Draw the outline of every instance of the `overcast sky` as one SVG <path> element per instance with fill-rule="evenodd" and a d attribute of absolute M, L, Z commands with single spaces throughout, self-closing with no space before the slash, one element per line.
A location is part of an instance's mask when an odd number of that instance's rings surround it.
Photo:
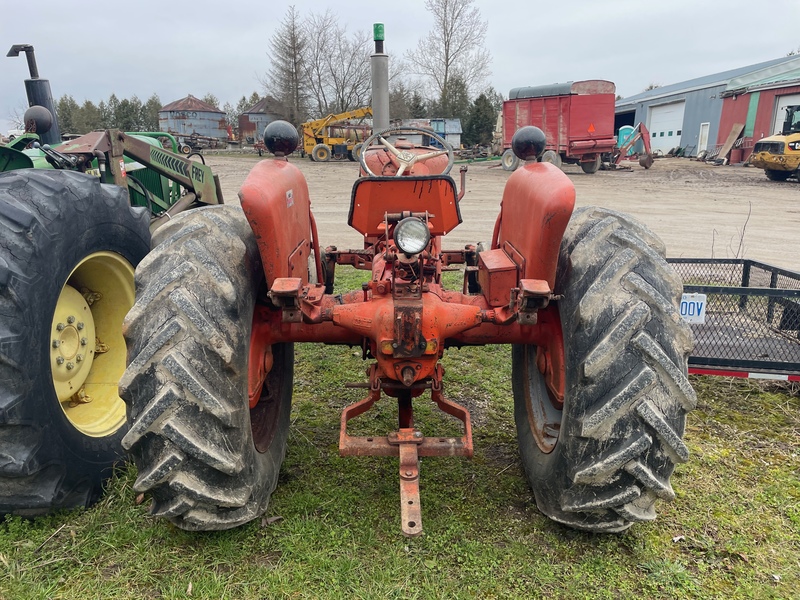
<path fill-rule="evenodd" d="M 200 97 L 208 93 L 235 104 L 240 97 L 262 89 L 257 78 L 269 69 L 268 42 L 292 1 L 248 0 L 179 2 L 142 0 L 124 2 L 76 3 L 63 0 L 0 0 L 0 132 L 10 128 L 9 115 L 27 108 L 23 83 L 28 74 L 25 57 L 5 58 L 11 44 L 26 43 L 34 45 L 41 78 L 49 78 L 54 98 L 69 93 L 79 103 L 104 100 L 113 92 L 120 98 L 136 95 L 144 101 L 155 91 L 164 104 L 191 94 Z M 800 48 L 800 0 L 776 0 L 761 3 L 750 0 L 607 0 L 475 0 L 488 26 L 487 47 L 493 56 L 489 84 L 506 97 L 511 88 L 586 79 L 606 79 L 616 83 L 618 95 L 628 96 L 641 92 L 650 82 L 665 85 L 777 58 Z M 332 8 L 350 31 L 371 30 L 374 22 L 385 23 L 387 54 L 398 58 L 432 32 L 433 22 L 422 0 L 298 0 L 294 3 L 302 16 Z"/>

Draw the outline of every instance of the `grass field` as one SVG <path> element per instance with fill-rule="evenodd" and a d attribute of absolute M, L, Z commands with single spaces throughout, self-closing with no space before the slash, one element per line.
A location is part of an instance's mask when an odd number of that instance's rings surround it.
<path fill-rule="evenodd" d="M 504 347 L 469 348 L 445 353 L 445 395 L 468 406 L 474 418 L 475 459 L 425 458 L 421 470 L 421 497 L 425 535 L 411 540 L 400 535 L 397 459 L 338 457 L 338 418 L 344 406 L 361 398 L 360 390 L 346 389 L 343 384 L 365 380 L 360 350 L 297 344 L 294 400 L 288 454 L 266 518 L 228 532 L 186 533 L 148 515 L 148 498 L 139 503 L 132 489 L 136 469 L 123 467 L 112 481 L 104 500 L 92 509 L 32 520 L 9 518 L 0 525 L 0 599 L 46 598 L 684 598 L 800 598 L 800 388 L 711 378 L 692 378 L 698 393 L 698 409 L 689 415 L 686 440 L 693 457 L 672 476 L 677 500 L 660 505 L 656 522 L 636 525 L 625 534 L 595 535 L 572 531 L 549 521 L 538 512 L 522 472 L 517 451 L 510 385 L 510 348 Z M 356 431 L 384 434 L 396 426 L 392 402 L 386 401 L 354 422 Z M 454 422 L 421 404 L 416 416 L 424 432 L 457 432 Z"/>

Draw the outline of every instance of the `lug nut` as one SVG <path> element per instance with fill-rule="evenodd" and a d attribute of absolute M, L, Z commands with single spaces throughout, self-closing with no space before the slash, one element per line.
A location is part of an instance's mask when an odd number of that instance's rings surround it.
<path fill-rule="evenodd" d="M 75 322 L 75 317 L 73 316 L 68 316 L 67 321 L 68 324 L 71 324 Z"/>
<path fill-rule="evenodd" d="M 78 330 L 82 330 L 84 327 L 84 323 L 82 322 L 78 322 L 76 327 L 77 327 Z"/>
<path fill-rule="evenodd" d="M 70 362 L 69 361 L 66 365 L 67 370 L 71 370 L 74 369 L 74 363 Z"/>
<path fill-rule="evenodd" d="M 65 360 L 62 356 L 58 356 L 56 359 L 56 361 L 58 365 L 62 365 L 65 361 Z"/>
<path fill-rule="evenodd" d="M 58 348 L 60 345 L 60 341 L 58 340 L 53 340 L 52 343 L 52 347 L 54 348 Z"/>
<path fill-rule="evenodd" d="M 56 327 L 56 328 L 58 331 L 62 331 L 65 327 L 65 324 L 61 323 L 58 323 Z"/>
<path fill-rule="evenodd" d="M 83 361 L 83 355 L 79 354 L 76 357 L 76 362 L 80 362 Z"/>
<path fill-rule="evenodd" d="M 88 341 L 87 342 L 87 338 L 83 337 L 85 338 L 81 338 L 80 343 L 83 346 L 87 345 Z"/>

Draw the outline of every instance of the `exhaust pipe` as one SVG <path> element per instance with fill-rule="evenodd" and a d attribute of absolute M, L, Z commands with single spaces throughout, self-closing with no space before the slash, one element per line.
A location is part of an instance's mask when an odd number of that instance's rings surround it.
<path fill-rule="evenodd" d="M 46 108 L 52 114 L 52 124 L 48 131 L 37 131 L 43 144 L 55 145 L 62 141 L 55 108 L 50 87 L 49 80 L 40 78 L 35 58 L 33 45 L 27 44 L 18 44 L 12 46 L 6 57 L 18 57 L 21 51 L 25 53 L 31 78 L 24 80 L 29 107 L 38 106 Z"/>
<path fill-rule="evenodd" d="M 373 27 L 373 34 L 375 45 L 375 53 L 371 55 L 372 108 L 373 112 L 373 131 L 377 132 L 388 128 L 390 120 L 389 111 L 389 86 L 388 55 L 384 53 L 384 24 L 376 23 Z"/>

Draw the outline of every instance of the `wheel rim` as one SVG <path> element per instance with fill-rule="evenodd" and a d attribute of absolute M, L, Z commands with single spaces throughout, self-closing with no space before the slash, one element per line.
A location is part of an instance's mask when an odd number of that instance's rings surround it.
<path fill-rule="evenodd" d="M 525 379 L 527 383 L 525 391 L 525 404 L 528 423 L 536 443 L 540 450 L 544 453 L 552 452 L 558 441 L 563 414 L 563 410 L 552 396 L 547 387 L 543 373 L 542 363 L 546 353 L 534 346 L 526 346 L 524 352 Z"/>
<path fill-rule="evenodd" d="M 104 437 L 114 433 L 124 425 L 126 417 L 125 405 L 118 395 L 118 381 L 125 368 L 126 348 L 122 333 L 122 321 L 134 302 L 134 269 L 126 259 L 113 252 L 98 252 L 87 256 L 76 266 L 63 287 L 55 309 L 48 342 L 52 380 L 58 401 L 69 422 L 83 434 L 93 437 Z"/>
<path fill-rule="evenodd" d="M 276 344 L 267 349 L 269 370 L 263 383 L 258 402 L 250 411 L 250 418 L 253 443 L 257 451 L 261 453 L 268 452 L 277 432 L 282 409 L 282 401 L 283 381 L 286 376 L 284 366 L 286 344 Z"/>

